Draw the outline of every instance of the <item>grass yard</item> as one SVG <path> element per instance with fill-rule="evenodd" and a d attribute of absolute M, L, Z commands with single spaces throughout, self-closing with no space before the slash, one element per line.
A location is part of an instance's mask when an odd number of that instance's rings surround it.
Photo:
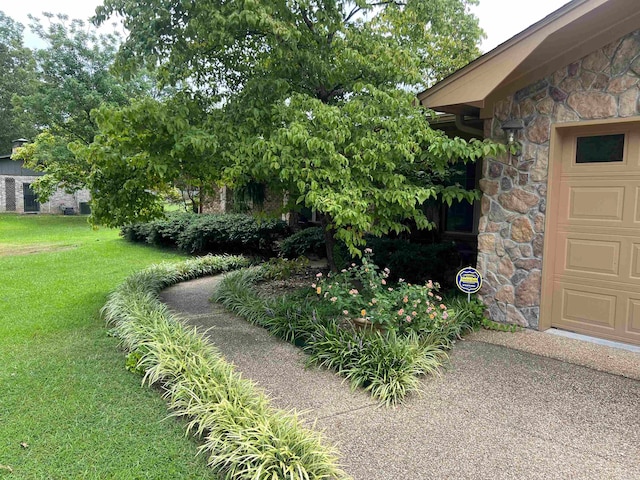
<path fill-rule="evenodd" d="M 124 356 L 118 349 L 116 339 L 109 337 L 99 313 L 108 293 L 133 272 L 160 261 L 181 258 L 176 254 L 127 243 L 118 237 L 117 231 L 104 229 L 93 231 L 82 217 L 0 215 L 0 478 L 30 479 L 111 478 L 118 479 L 213 478 L 202 456 L 196 457 L 197 443 L 184 435 L 184 424 L 167 416 L 166 405 L 158 393 L 140 385 L 140 378 L 124 370 Z"/>

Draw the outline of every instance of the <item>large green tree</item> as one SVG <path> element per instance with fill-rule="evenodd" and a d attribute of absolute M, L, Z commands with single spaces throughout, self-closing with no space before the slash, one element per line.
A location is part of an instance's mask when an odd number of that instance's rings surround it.
<path fill-rule="evenodd" d="M 0 11 L 0 154 L 10 153 L 13 140 L 23 137 L 29 137 L 35 133 L 35 128 L 31 123 L 15 113 L 11 101 L 13 96 L 17 94 L 24 94 L 30 90 L 34 73 L 34 67 L 32 53 L 28 48 L 24 47 L 22 35 L 24 27 Z"/>
<path fill-rule="evenodd" d="M 333 238 L 343 239 L 355 254 L 366 232 L 379 234 L 407 229 L 403 220 L 412 219 L 421 229 L 433 226 L 419 206 L 429 198 L 473 200 L 475 194 L 455 187 L 444 188 L 430 181 L 433 172 L 444 172 L 455 160 L 472 161 L 498 148 L 493 144 L 449 139 L 429 127 L 429 114 L 416 104 L 413 92 L 459 68 L 478 55 L 477 44 L 482 33 L 468 7 L 474 0 L 341 1 L 337 0 L 108 0 L 96 10 L 98 23 L 117 13 L 130 33 L 118 54 L 118 68 L 130 72 L 142 67 L 155 68 L 163 84 L 188 86 L 209 118 L 204 128 L 215 141 L 209 157 L 219 168 L 223 182 L 236 187 L 257 180 L 284 191 L 292 201 L 324 213 L 329 255 Z M 106 176 L 113 158 L 125 152 L 103 149 L 103 144 L 115 145 L 105 136 L 82 153 Z M 104 209 L 104 215 L 95 219 L 112 225 L 136 219 L 136 209 L 119 216 L 122 209 Z M 117 190 L 96 186 L 96 201 L 119 202 Z M 143 180 L 129 187 L 147 202 L 160 201 L 149 197 L 149 186 Z M 136 130 L 135 122 L 121 126 L 130 132 Z M 105 123 L 110 114 L 104 111 Z"/>
<path fill-rule="evenodd" d="M 17 157 L 25 159 L 30 167 L 46 173 L 34 186 L 42 200 L 46 200 L 51 193 L 60 185 L 70 191 L 85 187 L 90 169 L 86 161 L 76 156 L 69 150 L 68 145 L 73 142 L 89 145 L 97 132 L 97 124 L 90 112 L 103 105 L 120 106 L 128 104 L 130 98 L 145 94 L 150 87 L 140 75 L 126 82 L 110 72 L 120 43 L 120 39 L 116 34 L 98 35 L 85 22 L 62 15 L 45 14 L 46 26 L 39 18 L 31 17 L 30 29 L 45 43 L 45 47 L 33 52 L 36 68 L 36 75 L 31 88 L 13 97 L 14 110 L 24 122 L 37 126 L 40 133 L 33 142 L 22 149 Z"/>

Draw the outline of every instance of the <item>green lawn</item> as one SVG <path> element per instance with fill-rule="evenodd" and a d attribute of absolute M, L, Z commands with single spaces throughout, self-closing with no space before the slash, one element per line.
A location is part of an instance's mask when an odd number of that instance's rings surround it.
<path fill-rule="evenodd" d="M 125 243 L 113 229 L 93 231 L 82 217 L 0 215 L 0 478 L 49 479 L 93 478 L 98 479 L 140 479 L 213 478 L 202 457 L 196 457 L 197 443 L 184 435 L 184 426 L 179 420 L 167 419 L 166 407 L 158 392 L 139 385 L 142 379 L 124 370 L 124 358 L 114 338 L 110 338 L 98 314 L 107 294 L 129 274 L 156 262 L 180 258 L 176 254 Z"/>

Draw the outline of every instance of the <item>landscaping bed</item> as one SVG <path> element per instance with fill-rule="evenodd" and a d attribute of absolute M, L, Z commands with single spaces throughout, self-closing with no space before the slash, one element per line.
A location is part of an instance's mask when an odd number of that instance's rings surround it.
<path fill-rule="evenodd" d="M 456 309 L 449 310 L 438 294 L 436 284 L 414 285 L 405 282 L 387 283 L 390 271 L 379 269 L 371 260 L 370 250 L 359 264 L 354 264 L 336 275 L 321 271 L 313 274 L 301 262 L 298 270 L 286 267 L 286 261 L 271 262 L 262 266 L 240 270 L 227 275 L 214 293 L 213 299 L 251 322 L 267 329 L 274 335 L 303 348 L 308 355 L 308 362 L 332 369 L 349 381 L 352 388 L 364 388 L 383 404 L 394 405 L 404 400 L 407 395 L 420 389 L 420 376 L 436 373 L 447 358 L 447 352 L 461 335 L 480 326 L 482 313 L 456 300 Z M 364 329 L 355 325 L 366 323 Z"/>

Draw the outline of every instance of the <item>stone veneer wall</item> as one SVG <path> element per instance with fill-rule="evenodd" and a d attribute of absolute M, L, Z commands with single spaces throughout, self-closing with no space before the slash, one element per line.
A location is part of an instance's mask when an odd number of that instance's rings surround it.
<path fill-rule="evenodd" d="M 523 147 L 521 156 L 495 159 L 485 159 L 480 187 L 483 192 L 482 204 L 482 216 L 479 223 L 478 248 L 478 267 L 485 279 L 480 294 L 493 320 L 537 328 L 539 323 L 543 249 L 551 124 L 584 120 L 629 117 L 640 114 L 639 92 L 640 66 L 640 30 L 620 39 L 500 101 L 494 106 L 494 118 L 485 121 L 485 136 L 501 142 L 505 142 L 505 133 L 500 129 L 503 122 L 510 119 L 523 119 L 526 128 L 517 136 Z"/>
<path fill-rule="evenodd" d="M 73 207 L 76 213 L 80 213 L 80 208 L 79 204 L 82 202 L 89 202 L 91 193 L 87 190 L 81 190 L 77 191 L 72 194 L 67 193 L 63 190 L 59 189 L 54 192 L 48 201 L 40 205 L 40 213 L 55 214 L 61 214 L 64 207 Z M 24 198 L 23 183 L 31 183 L 40 177 L 26 176 L 12 176 L 0 175 L 0 212 L 6 212 L 6 203 L 5 178 L 11 178 L 15 179 L 16 213 L 24 213 Z"/>

